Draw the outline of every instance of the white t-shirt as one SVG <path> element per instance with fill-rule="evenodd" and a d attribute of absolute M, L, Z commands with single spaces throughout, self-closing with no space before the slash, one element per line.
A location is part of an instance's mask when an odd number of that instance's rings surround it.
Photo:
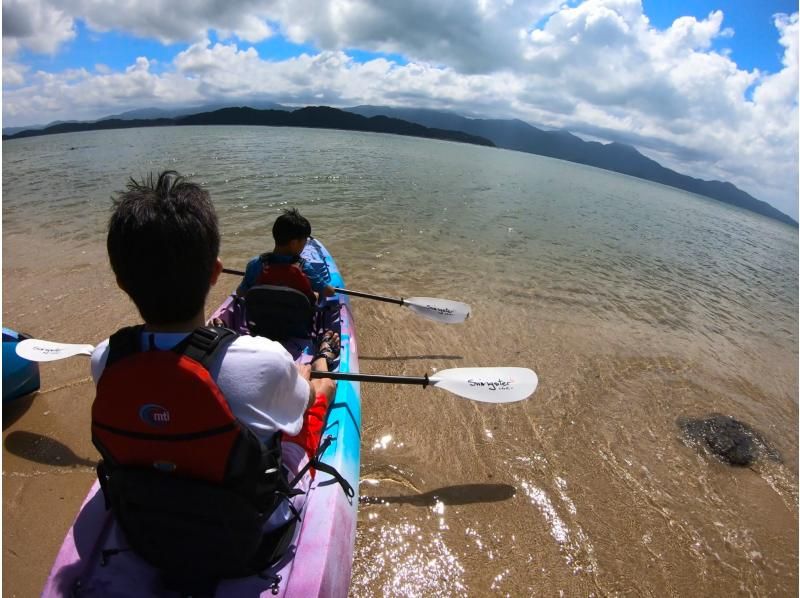
<path fill-rule="evenodd" d="M 209 369 L 235 417 L 250 428 L 263 443 L 280 430 L 293 437 L 300 432 L 309 396 L 309 384 L 299 373 L 290 354 L 278 343 L 263 337 L 239 336 L 224 349 Z M 282 442 L 282 457 L 290 482 L 308 460 L 305 451 L 296 443 Z M 168 350 L 173 348 L 190 333 L 162 333 L 142 332 L 142 350 L 150 349 L 151 336 L 157 349 Z M 96 385 L 104 370 L 109 351 L 108 339 L 98 345 L 91 357 L 92 376 Z M 284 501 L 268 520 L 267 529 L 273 529 L 290 518 L 292 513 Z M 310 485 L 310 474 L 306 473 L 294 488 L 307 492 Z M 301 494 L 291 500 L 299 513 L 305 501 L 305 494 Z"/>

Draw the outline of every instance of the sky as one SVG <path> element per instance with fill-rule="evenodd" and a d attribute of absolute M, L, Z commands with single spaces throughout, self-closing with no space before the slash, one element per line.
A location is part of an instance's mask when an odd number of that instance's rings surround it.
<path fill-rule="evenodd" d="M 797 219 L 798 215 L 798 3 L 781 0 L 327 0 L 2 0 L 3 127 L 44 124 L 57 120 L 89 120 L 138 108 L 171 108 L 222 102 L 241 105 L 256 101 L 344 107 L 365 104 L 442 109 L 476 117 L 519 118 L 541 128 L 564 129 L 588 139 L 628 143 L 669 168 L 700 178 L 729 181 Z"/>

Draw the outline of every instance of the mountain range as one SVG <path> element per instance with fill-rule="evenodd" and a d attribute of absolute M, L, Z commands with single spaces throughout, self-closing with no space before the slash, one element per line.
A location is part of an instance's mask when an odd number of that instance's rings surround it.
<path fill-rule="evenodd" d="M 253 125 L 328 128 L 399 134 L 492 146 L 560 159 L 613 171 L 674 187 L 749 210 L 797 227 L 797 221 L 765 202 L 757 199 L 728 182 L 698 179 L 672 170 L 645 156 L 632 146 L 617 142 L 605 143 L 586 141 L 564 130 L 543 130 L 517 119 L 488 119 L 468 118 L 451 112 L 423 109 L 397 108 L 382 106 L 358 106 L 341 110 L 324 106 L 297 108 L 262 101 L 250 107 L 232 108 L 217 104 L 167 110 L 153 108 L 131 111 L 90 122 L 60 122 L 37 128 L 3 129 L 3 140 L 39 135 L 90 130 L 156 126 L 207 125 Z"/>
<path fill-rule="evenodd" d="M 291 110 L 269 109 L 263 110 L 247 107 L 228 107 L 211 111 L 173 117 L 140 118 L 142 112 L 138 111 L 90 122 L 64 122 L 47 126 L 42 129 L 30 129 L 3 136 L 3 140 L 70 132 L 145 127 L 203 125 L 228 125 L 275 126 L 339 129 L 402 135 L 469 143 L 494 147 L 492 142 L 484 138 L 458 131 L 437 129 L 382 115 L 368 117 L 325 106 L 316 106 Z M 158 112 L 145 112 L 145 114 L 158 114 Z"/>

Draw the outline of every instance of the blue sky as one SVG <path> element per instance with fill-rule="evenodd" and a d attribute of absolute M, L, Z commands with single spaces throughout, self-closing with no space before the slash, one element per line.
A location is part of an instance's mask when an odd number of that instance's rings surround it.
<path fill-rule="evenodd" d="M 677 17 L 689 15 L 702 19 L 714 10 L 723 10 L 725 17 L 723 26 L 732 28 L 734 32 L 733 36 L 719 39 L 714 46 L 719 50 L 729 48 L 733 59 L 739 67 L 749 70 L 756 68 L 770 72 L 777 72 L 781 67 L 783 49 L 778 42 L 772 16 L 777 13 L 794 13 L 798 11 L 798 3 L 785 0 L 737 0 L 722 2 L 718 0 L 687 0 L 671 2 L 660 0 L 643 0 L 644 12 L 655 26 L 663 28 L 668 27 Z"/>
<path fill-rule="evenodd" d="M 67 42 L 54 54 L 40 53 L 24 49 L 19 56 L 19 61 L 29 66 L 31 71 L 61 72 L 71 69 L 83 68 L 94 71 L 96 64 L 104 64 L 114 70 L 123 70 L 135 61 L 138 56 L 145 56 L 165 65 L 169 64 L 176 53 L 186 48 L 187 43 L 164 44 L 156 40 L 133 36 L 123 32 L 113 31 L 100 33 L 89 30 L 81 19 L 75 19 L 75 38 Z"/>
<path fill-rule="evenodd" d="M 700 178 L 727 180 L 797 218 L 798 109 L 797 104 L 798 2 L 741 0 L 734 1 L 580 0 L 525 0 L 509 3 L 503 0 L 408 0 L 396 3 L 371 0 L 234 0 L 224 3 L 197 3 L 192 0 L 130 0 L 110 10 L 104 0 L 65 3 L 57 0 L 3 0 L 3 127 L 42 124 L 58 120 L 87 120 L 138 108 L 194 106 L 206 103 L 268 101 L 297 105 L 325 102 L 338 106 L 375 104 L 446 109 L 488 117 L 519 118 L 537 126 L 567 129 L 581 136 L 628 143 L 667 166 Z"/>

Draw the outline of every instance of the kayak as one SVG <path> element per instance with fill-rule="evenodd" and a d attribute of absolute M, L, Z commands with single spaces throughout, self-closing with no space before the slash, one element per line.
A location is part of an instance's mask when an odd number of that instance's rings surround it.
<path fill-rule="evenodd" d="M 361 429 L 360 387 L 358 382 L 339 381 L 327 415 L 323 438 L 330 437 L 331 441 L 320 457 L 321 461 L 335 468 L 350 484 L 357 494 L 349 498 L 331 475 L 318 471 L 310 487 L 300 523 L 287 555 L 266 571 L 257 576 L 220 581 L 214 595 L 218 597 L 261 596 L 309 597 L 316 596 L 346 597 L 348 593 L 351 575 L 357 516 Z M 99 483 L 95 481 L 57 555 L 43 591 L 42 596 L 179 596 L 164 589 L 158 572 L 128 548 L 123 535 L 105 506 Z M 358 354 L 352 314 L 346 295 L 335 295 L 318 305 L 318 319 L 341 335 L 341 352 L 335 372 L 358 372 Z M 306 262 L 328 275 L 333 287 L 345 287 L 341 275 L 332 256 L 320 241 L 311 238 L 302 254 Z M 231 295 L 210 317 L 221 319 L 227 327 L 241 333 L 247 332 L 240 301 Z M 308 340 L 291 339 L 284 344 L 298 363 L 309 362 L 315 353 Z"/>
<path fill-rule="evenodd" d="M 17 355 L 15 350 L 18 343 L 28 336 L 7 328 L 2 328 L 2 365 L 3 405 L 25 396 L 39 389 L 40 385 L 40 379 L 38 363 L 27 360 Z"/>

